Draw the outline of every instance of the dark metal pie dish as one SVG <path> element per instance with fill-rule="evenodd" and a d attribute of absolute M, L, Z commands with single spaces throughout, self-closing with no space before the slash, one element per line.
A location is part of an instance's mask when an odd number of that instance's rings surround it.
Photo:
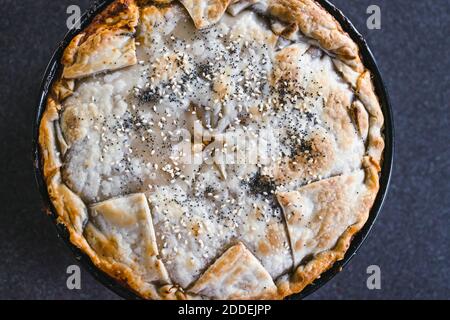
<path fill-rule="evenodd" d="M 379 175 L 379 189 L 371 209 L 366 223 L 353 237 L 343 259 L 335 262 L 332 266 L 311 283 L 298 293 L 290 295 L 285 299 L 303 299 L 332 279 L 336 274 L 342 270 L 355 254 L 367 237 L 382 209 L 383 203 L 387 193 L 391 176 L 394 150 L 394 128 L 390 101 L 377 64 L 365 40 L 348 19 L 332 4 L 326 0 L 317 0 L 317 2 L 331 14 L 359 48 L 360 55 L 364 65 L 370 72 L 375 93 L 378 98 L 384 118 L 384 125 L 382 131 L 384 142 L 384 149 L 381 162 L 381 169 Z M 64 52 L 72 40 L 81 31 L 75 30 L 70 30 L 58 46 L 50 60 L 45 72 L 41 85 L 40 94 L 33 125 L 33 155 L 35 175 L 40 192 L 44 201 L 44 210 L 54 222 L 59 236 L 67 245 L 73 253 L 76 259 L 101 283 L 120 296 L 126 299 L 142 299 L 141 296 L 124 283 L 115 279 L 96 266 L 85 252 L 71 242 L 70 233 L 64 224 L 58 223 L 58 214 L 50 198 L 45 177 L 43 171 L 43 157 L 39 143 L 40 125 L 43 114 L 47 106 L 47 100 L 52 87 L 59 78 L 64 68 L 61 62 Z M 98 14 L 114 1 L 108 0 L 98 2 L 81 17 L 81 30 L 89 26 Z"/>

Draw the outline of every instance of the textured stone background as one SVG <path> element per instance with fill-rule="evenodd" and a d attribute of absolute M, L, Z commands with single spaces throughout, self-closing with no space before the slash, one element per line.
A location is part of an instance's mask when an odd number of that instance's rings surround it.
<path fill-rule="evenodd" d="M 309 298 L 314 299 L 383 299 L 450 298 L 450 206 L 449 93 L 450 47 L 448 33 L 450 29 L 450 2 L 446 0 L 333 0 L 335 4 L 347 15 L 366 38 L 377 59 L 392 100 L 396 131 L 396 153 L 393 180 L 385 206 L 369 238 L 349 265 L 331 281 Z M 49 218 L 40 212 L 41 200 L 36 188 L 31 164 L 31 128 L 41 77 L 54 48 L 65 33 L 66 8 L 70 4 L 79 4 L 84 11 L 91 1 L 69 0 L 0 0 L 1 8 L 0 31 L 0 95 L 1 99 L 0 120 L 0 299 L 118 299 L 116 295 L 98 283 L 86 272 L 82 271 L 82 290 L 70 292 L 66 287 L 66 267 L 76 262 L 70 252 L 56 236 L 56 231 Z M 366 8 L 371 4 L 380 5 L 382 12 L 382 30 L 368 30 L 366 26 Z M 373 264 L 379 265 L 382 273 L 382 290 L 369 291 L 366 287 L 366 268 Z"/>

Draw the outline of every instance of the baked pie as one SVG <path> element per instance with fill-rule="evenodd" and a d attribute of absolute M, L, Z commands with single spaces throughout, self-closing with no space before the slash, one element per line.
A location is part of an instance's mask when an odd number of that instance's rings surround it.
<path fill-rule="evenodd" d="M 280 299 L 300 291 L 343 257 L 353 237 L 365 224 L 379 188 L 379 175 L 383 152 L 383 115 L 368 71 L 361 60 L 358 47 L 329 13 L 314 0 L 157 0 L 151 1 L 115 0 L 72 40 L 62 56 L 62 71 L 52 87 L 40 125 L 39 138 L 43 172 L 49 195 L 61 223 L 69 230 L 71 242 L 87 254 L 97 267 L 146 299 Z"/>

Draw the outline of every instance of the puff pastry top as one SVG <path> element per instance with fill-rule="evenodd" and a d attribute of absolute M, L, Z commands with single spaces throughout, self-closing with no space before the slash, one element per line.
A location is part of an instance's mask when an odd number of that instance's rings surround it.
<path fill-rule="evenodd" d="M 378 175 L 384 145 L 381 133 L 383 118 L 368 71 L 361 62 L 357 46 L 326 11 L 313 0 L 232 1 L 212 0 L 148 1 L 116 0 L 70 43 L 64 54 L 62 75 L 53 87 L 41 123 L 39 140 L 49 194 L 61 222 L 69 229 L 72 242 L 86 252 L 98 267 L 148 299 L 275 299 L 299 292 L 344 255 L 353 235 L 364 225 L 378 190 Z"/>

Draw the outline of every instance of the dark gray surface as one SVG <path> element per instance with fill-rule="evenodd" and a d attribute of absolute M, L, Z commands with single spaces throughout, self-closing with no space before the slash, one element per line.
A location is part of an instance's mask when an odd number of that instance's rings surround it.
<path fill-rule="evenodd" d="M 366 38 L 378 62 L 391 97 L 396 127 L 396 153 L 393 180 L 385 206 L 371 234 L 356 256 L 345 269 L 330 282 L 309 298 L 314 299 L 381 299 L 450 298 L 450 154 L 449 93 L 450 47 L 448 33 L 450 25 L 450 2 L 446 0 L 333 0 L 335 4 L 347 15 Z M 89 6 L 90 1 L 68 0 L 0 0 L 1 8 L 0 31 L 0 90 L 1 96 L 0 119 L 1 140 L 0 177 L 0 299 L 117 299 L 116 295 L 98 283 L 86 272 L 82 270 L 82 290 L 69 291 L 66 287 L 66 267 L 76 262 L 69 251 L 56 236 L 55 228 L 47 217 L 40 211 L 41 201 L 35 186 L 31 161 L 31 127 L 42 74 L 54 48 L 65 33 L 66 7 L 71 4 L 80 4 L 83 10 Z M 370 31 L 366 26 L 366 8 L 371 4 L 380 5 L 382 12 L 382 29 Z M 382 289 L 370 291 L 366 286 L 366 267 L 376 264 L 381 267 Z"/>

